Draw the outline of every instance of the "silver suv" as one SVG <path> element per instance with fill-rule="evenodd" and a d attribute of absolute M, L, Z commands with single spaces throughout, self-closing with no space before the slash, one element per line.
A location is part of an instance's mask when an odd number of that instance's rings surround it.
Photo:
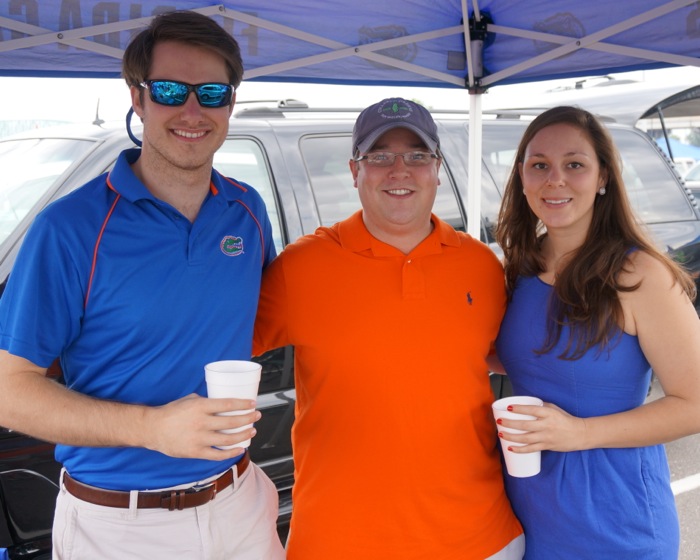
<path fill-rule="evenodd" d="M 320 112 L 303 107 L 255 107 L 238 111 L 231 120 L 229 136 L 214 160 L 217 170 L 255 186 L 267 203 L 278 251 L 298 237 L 345 218 L 361 206 L 348 168 L 352 127 L 359 110 Z M 51 127 L 0 140 L 0 167 L 3 177 L 0 187 L 0 289 L 4 285 L 28 225 L 42 207 L 111 168 L 121 150 L 133 146 L 122 123 L 116 126 Z M 7 548 L 11 558 L 50 558 L 50 533 L 59 467 L 53 459 L 53 446 L 0 428 L 0 549 Z M 661 246 L 700 273 L 700 214 L 668 161 L 652 140 L 634 127 L 610 124 L 609 128 L 623 156 L 626 185 L 638 215 L 646 223 Z M 285 538 L 291 511 L 291 489 L 293 481 L 290 436 L 294 410 L 293 347 L 272 351 L 261 358 L 264 367 L 259 405 L 263 413 L 250 453 L 277 485 L 280 499 L 279 533 Z M 482 202 L 481 238 L 497 251 L 492 235 L 503 188 L 519 140 L 532 115 L 511 111 L 485 114 L 483 122 Z M 434 111 L 445 157 L 434 212 L 458 229 L 465 230 L 468 138 L 468 115 Z"/>

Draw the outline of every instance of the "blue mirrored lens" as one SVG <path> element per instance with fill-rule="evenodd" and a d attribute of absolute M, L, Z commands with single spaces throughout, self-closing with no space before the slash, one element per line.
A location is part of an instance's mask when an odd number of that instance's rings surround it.
<path fill-rule="evenodd" d="M 173 105 L 175 106 L 184 104 L 189 93 L 189 89 L 186 84 L 169 81 L 151 81 L 149 87 L 151 97 L 154 102 L 164 105 Z"/>
<path fill-rule="evenodd" d="M 164 80 L 152 80 L 146 83 L 150 93 L 151 98 L 154 102 L 162 105 L 179 106 L 185 103 L 190 92 L 194 91 L 200 105 L 204 107 L 216 108 L 225 106 L 230 104 L 233 91 L 232 85 L 218 83 L 209 83 L 193 85 L 180 82 Z"/>
<path fill-rule="evenodd" d="M 200 105 L 207 107 L 221 107 L 230 103 L 231 95 L 231 86 L 223 84 L 212 83 L 197 85 L 195 91 Z"/>

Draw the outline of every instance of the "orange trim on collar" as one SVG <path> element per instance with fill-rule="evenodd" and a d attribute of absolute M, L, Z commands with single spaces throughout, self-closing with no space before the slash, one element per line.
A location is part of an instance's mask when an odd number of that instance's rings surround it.
<path fill-rule="evenodd" d="M 248 189 L 241 184 L 234 180 L 223 175 L 218 172 L 216 173 L 219 173 L 219 176 L 244 192 L 248 192 Z"/>

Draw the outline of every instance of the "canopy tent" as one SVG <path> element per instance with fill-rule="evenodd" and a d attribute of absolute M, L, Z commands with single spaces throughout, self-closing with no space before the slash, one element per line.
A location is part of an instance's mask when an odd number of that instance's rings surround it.
<path fill-rule="evenodd" d="M 556 0 L 374 0 L 296 0 L 292 3 L 267 0 L 238 0 L 227 2 L 141 0 L 131 2 L 88 0 L 10 0 L 0 3 L 0 76 L 118 77 L 121 57 L 129 38 L 158 13 L 175 9 L 193 9 L 216 19 L 235 36 L 242 48 L 246 80 L 321 83 L 421 86 L 464 88 L 470 90 L 470 125 L 469 168 L 480 168 L 481 93 L 492 85 L 583 76 L 672 66 L 700 66 L 700 7 L 695 0 L 636 0 L 627 2 Z M 470 233 L 478 235 L 480 198 L 479 187 L 480 173 L 470 173 L 467 215 Z"/>

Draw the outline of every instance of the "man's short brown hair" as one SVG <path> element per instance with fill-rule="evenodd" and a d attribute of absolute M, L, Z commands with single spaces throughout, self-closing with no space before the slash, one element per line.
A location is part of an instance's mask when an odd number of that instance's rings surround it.
<path fill-rule="evenodd" d="M 155 16 L 147 28 L 136 35 L 126 48 L 122 63 L 122 75 L 129 86 L 139 87 L 141 83 L 148 79 L 155 45 L 162 42 L 174 41 L 208 49 L 220 55 L 225 61 L 229 82 L 236 88 L 240 84 L 243 74 L 243 66 L 239 46 L 236 40 L 218 24 L 213 19 L 193 11 L 176 11 Z"/>

